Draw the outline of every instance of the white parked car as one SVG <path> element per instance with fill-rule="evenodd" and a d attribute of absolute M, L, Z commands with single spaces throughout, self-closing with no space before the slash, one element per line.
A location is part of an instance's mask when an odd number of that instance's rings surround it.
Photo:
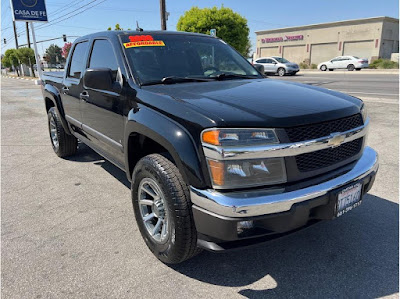
<path fill-rule="evenodd" d="M 286 74 L 294 75 L 299 71 L 299 67 L 296 63 L 292 63 L 285 59 L 286 58 L 272 56 L 274 57 L 262 57 L 255 60 L 254 63 L 257 64 L 263 65 L 265 73 L 269 73 L 278 74 L 279 76 L 283 76 Z"/>
<path fill-rule="evenodd" d="M 356 70 L 358 71 L 362 69 L 363 68 L 368 68 L 369 64 L 367 59 L 354 56 L 340 56 L 328 61 L 320 63 L 317 68 L 322 71 L 326 71 L 327 70 L 331 71 L 335 69 L 346 69 L 350 71 Z"/>

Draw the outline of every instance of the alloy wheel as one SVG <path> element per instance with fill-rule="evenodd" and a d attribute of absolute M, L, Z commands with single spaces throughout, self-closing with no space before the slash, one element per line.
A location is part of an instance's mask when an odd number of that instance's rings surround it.
<path fill-rule="evenodd" d="M 49 121 L 50 133 L 50 135 L 53 147 L 57 150 L 59 147 L 59 142 L 58 138 L 57 131 L 56 123 L 53 116 L 52 116 Z"/>
<path fill-rule="evenodd" d="M 145 178 L 139 183 L 138 195 L 138 199 L 140 214 L 143 222 L 149 234 L 154 241 L 158 243 L 164 243 L 167 241 L 169 233 L 168 227 L 169 223 L 168 219 L 168 215 L 165 198 L 163 193 L 160 187 L 153 179 L 149 178 Z"/>

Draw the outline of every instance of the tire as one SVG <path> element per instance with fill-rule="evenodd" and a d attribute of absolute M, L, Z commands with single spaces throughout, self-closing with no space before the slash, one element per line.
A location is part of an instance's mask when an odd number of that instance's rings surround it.
<path fill-rule="evenodd" d="M 284 68 L 278 68 L 277 73 L 280 77 L 284 76 L 286 72 Z"/>
<path fill-rule="evenodd" d="M 333 71 L 335 69 L 329 69 L 329 71 Z"/>
<path fill-rule="evenodd" d="M 202 251 L 197 246 L 197 233 L 195 226 L 191 209 L 191 203 L 188 188 L 176 166 L 164 156 L 157 154 L 151 154 L 141 159 L 135 167 L 132 176 L 132 181 L 131 190 L 133 207 L 137 224 L 144 240 L 149 249 L 158 259 L 167 264 L 176 264 L 184 261 L 192 257 Z M 161 221 L 160 225 L 157 224 Z"/>
<path fill-rule="evenodd" d="M 322 71 L 326 71 L 327 70 L 327 66 L 325 65 L 321 65 L 320 70 Z"/>
<path fill-rule="evenodd" d="M 356 71 L 360 71 L 362 69 L 360 68 L 356 68 Z"/>
<path fill-rule="evenodd" d="M 351 64 L 347 66 L 347 70 L 350 71 L 354 71 L 355 67 L 353 64 Z"/>
<path fill-rule="evenodd" d="M 66 133 L 62 125 L 59 117 L 55 108 L 51 107 L 48 112 L 48 126 L 50 138 L 54 152 L 60 157 L 67 157 L 75 154 L 77 151 L 78 142 L 76 137 L 73 136 Z"/>

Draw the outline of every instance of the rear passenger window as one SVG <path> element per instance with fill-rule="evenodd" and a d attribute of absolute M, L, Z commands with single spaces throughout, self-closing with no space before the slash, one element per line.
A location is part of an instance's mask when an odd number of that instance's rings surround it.
<path fill-rule="evenodd" d="M 260 59 L 255 62 L 259 63 L 266 63 L 267 60 L 265 59 Z"/>
<path fill-rule="evenodd" d="M 77 44 L 74 49 L 73 54 L 71 58 L 71 61 L 68 74 L 68 77 L 71 77 L 79 79 L 84 69 L 85 69 L 86 55 L 88 47 L 88 42 L 83 42 Z"/>
<path fill-rule="evenodd" d="M 107 40 L 95 40 L 92 51 L 89 66 L 89 68 L 107 68 L 111 69 L 113 75 L 113 79 L 116 80 L 117 73 L 118 69 L 118 65 L 116 59 L 111 43 Z"/>

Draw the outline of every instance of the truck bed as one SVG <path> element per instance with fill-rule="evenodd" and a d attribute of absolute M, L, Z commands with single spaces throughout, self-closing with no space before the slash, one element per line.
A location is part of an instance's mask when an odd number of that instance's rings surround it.
<path fill-rule="evenodd" d="M 44 84 L 49 84 L 53 85 L 59 89 L 62 87 L 64 72 L 52 71 L 54 72 L 43 72 L 43 76 L 42 80 L 46 83 Z"/>

